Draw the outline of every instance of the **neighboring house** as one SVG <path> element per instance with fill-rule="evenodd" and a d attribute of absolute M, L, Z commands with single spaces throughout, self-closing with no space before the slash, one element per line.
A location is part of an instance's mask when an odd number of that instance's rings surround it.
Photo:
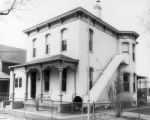
<path fill-rule="evenodd" d="M 144 76 L 142 76 L 138 75 L 137 78 L 137 84 L 138 82 L 137 87 L 138 87 L 137 92 L 137 99 L 138 101 L 144 103 L 142 102 L 146 103 L 144 102 L 150 102 L 150 93 L 149 95 L 150 91 L 150 88 L 149 90 L 150 85 L 148 79 L 148 77 Z"/>
<path fill-rule="evenodd" d="M 25 63 L 26 57 L 26 51 L 22 49 L 17 48 L 4 45 L 0 44 L 0 98 L 4 97 L 8 97 L 9 95 L 9 88 L 10 78 L 9 80 L 10 75 L 9 75 L 10 73 L 9 66 L 16 65 L 23 63 Z"/>
<path fill-rule="evenodd" d="M 90 96 L 90 102 L 103 102 L 108 100 L 108 89 L 111 84 L 119 77 L 122 82 L 123 86 L 123 91 L 122 95 L 129 98 L 135 102 L 137 101 L 136 72 L 136 55 L 135 51 L 137 42 L 136 41 L 139 35 L 133 31 L 120 31 L 108 24 L 98 17 L 97 17 L 86 10 L 80 7 L 79 7 L 54 18 L 41 23 L 30 28 L 24 31 L 28 36 L 29 41 L 28 45 L 27 56 L 27 63 L 11 67 L 11 82 L 10 95 L 12 95 L 14 101 L 25 99 L 28 103 L 28 99 L 35 99 L 38 97 L 43 103 L 45 98 L 55 101 L 80 102 L 88 102 Z"/>

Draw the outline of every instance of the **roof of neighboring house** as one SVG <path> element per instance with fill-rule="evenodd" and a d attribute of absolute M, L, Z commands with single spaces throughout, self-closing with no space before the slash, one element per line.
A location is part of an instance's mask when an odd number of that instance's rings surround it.
<path fill-rule="evenodd" d="M 33 60 L 24 64 L 12 66 L 9 67 L 12 68 L 26 66 L 35 64 L 39 64 L 48 62 L 61 61 L 72 62 L 76 63 L 79 61 L 77 60 L 72 58 L 61 54 L 57 54 L 59 55 L 55 55 L 48 57 L 42 58 L 36 59 L 38 60 Z"/>
<path fill-rule="evenodd" d="M 26 50 L 18 48 L 13 47 L 0 44 L 0 58 L 2 62 L 17 63 L 25 63 L 26 59 Z"/>
<path fill-rule="evenodd" d="M 0 79 L 9 79 L 9 75 L 5 73 L 0 71 Z"/>
<path fill-rule="evenodd" d="M 37 30 L 42 27 L 44 26 L 48 26 L 58 21 L 62 22 L 62 21 L 66 19 L 64 18 L 71 16 L 73 17 L 73 15 L 79 16 L 77 15 L 83 15 L 87 17 L 85 18 L 90 18 L 91 20 L 96 22 L 98 24 L 103 26 L 103 27 L 108 29 L 112 31 L 117 34 L 121 35 L 122 34 L 132 35 L 136 37 L 134 38 L 138 38 L 139 34 L 133 31 L 120 31 L 115 28 L 107 23 L 101 19 L 97 17 L 91 13 L 81 7 L 77 7 L 79 8 L 76 8 L 70 11 L 65 13 L 53 18 L 48 20 L 36 25 L 25 30 L 23 31 L 28 34 L 29 33 L 35 30 Z M 81 19 L 80 17 L 77 18 Z"/>
<path fill-rule="evenodd" d="M 147 79 L 149 77 L 138 75 L 137 74 L 137 79 Z"/>

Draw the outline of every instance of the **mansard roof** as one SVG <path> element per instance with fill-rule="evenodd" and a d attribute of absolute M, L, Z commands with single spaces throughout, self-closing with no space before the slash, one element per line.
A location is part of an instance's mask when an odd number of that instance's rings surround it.
<path fill-rule="evenodd" d="M 37 31 L 41 28 L 45 26 L 48 26 L 50 28 L 52 24 L 54 24 L 58 22 L 60 22 L 62 24 L 66 22 L 64 21 L 68 19 L 66 18 L 78 18 L 74 20 L 80 19 L 83 20 L 83 18 L 86 19 L 90 19 L 90 21 L 94 24 L 92 25 L 96 24 L 102 26 L 104 29 L 105 32 L 105 29 L 112 31 L 112 33 L 118 36 L 126 35 L 130 36 L 134 36 L 135 39 L 137 39 L 139 35 L 139 34 L 134 31 L 120 31 L 115 28 L 107 23 L 101 19 L 97 17 L 91 13 L 81 7 L 77 7 L 79 8 L 76 8 L 70 11 L 65 13 L 53 18 L 48 20 L 36 25 L 25 30 L 23 31 L 27 34 L 29 34 L 33 31 L 37 30 Z"/>

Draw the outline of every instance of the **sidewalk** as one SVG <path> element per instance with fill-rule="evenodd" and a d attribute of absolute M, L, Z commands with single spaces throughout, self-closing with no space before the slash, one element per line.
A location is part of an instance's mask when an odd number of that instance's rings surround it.
<path fill-rule="evenodd" d="M 5 120 L 16 120 L 17 117 L 17 120 L 87 120 L 87 114 L 70 115 L 69 113 L 69 115 L 65 114 L 59 114 L 53 113 L 53 115 L 51 111 L 47 112 L 35 111 L 27 111 L 15 109 L 2 109 L 1 107 L 0 111 L 1 115 L 0 116 L 0 120 L 2 119 Z M 140 117 L 139 116 L 137 113 L 125 112 L 124 112 L 122 116 L 124 117 L 118 118 L 114 117 L 114 113 L 113 112 L 109 112 L 105 113 L 102 112 L 100 113 L 95 114 L 95 120 L 135 120 Z M 150 115 L 142 115 L 144 114 L 140 115 L 141 120 L 150 120 Z M 91 113 L 91 120 L 94 120 L 93 116 Z M 130 118 L 132 119 L 129 119 Z"/>

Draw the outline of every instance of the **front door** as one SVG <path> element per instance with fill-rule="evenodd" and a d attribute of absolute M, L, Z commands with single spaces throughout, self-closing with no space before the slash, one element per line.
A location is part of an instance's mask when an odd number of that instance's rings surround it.
<path fill-rule="evenodd" d="M 32 72 L 31 75 L 31 98 L 33 98 L 33 100 L 36 96 L 36 72 Z"/>

